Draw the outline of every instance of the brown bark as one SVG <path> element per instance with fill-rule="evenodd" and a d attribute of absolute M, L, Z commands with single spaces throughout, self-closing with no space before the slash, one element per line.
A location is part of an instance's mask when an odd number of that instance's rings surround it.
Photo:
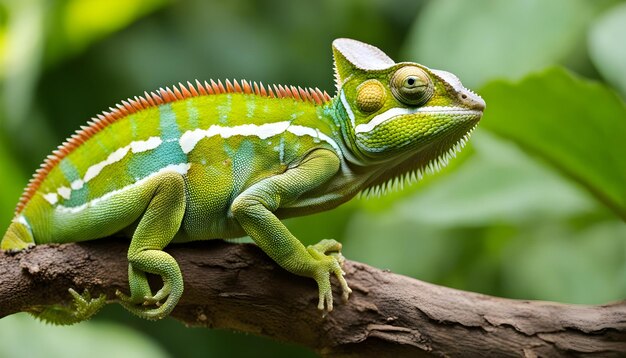
<path fill-rule="evenodd" d="M 324 356 L 343 357 L 408 356 L 414 357 L 431 354 L 447 356 L 626 356 L 626 301 L 597 306 L 570 305 L 546 302 L 504 299 L 437 286 L 354 262 L 346 262 L 347 279 L 354 292 L 348 303 L 342 303 L 336 293 L 335 310 L 324 316 L 316 309 L 317 289 L 313 280 L 292 275 L 276 265 L 254 245 L 214 241 L 171 246 L 168 250 L 180 264 L 185 279 L 185 292 L 172 316 L 188 325 L 227 328 L 269 337 L 310 347 Z M 71 286 L 80 292 L 87 287 L 94 294 L 105 293 L 112 298 L 116 289 L 127 291 L 126 242 L 111 239 L 82 243 L 37 246 L 30 250 L 14 254 L 0 253 L 0 317 L 17 312 L 28 306 L 56 303 L 70 299 L 66 289 Z"/>

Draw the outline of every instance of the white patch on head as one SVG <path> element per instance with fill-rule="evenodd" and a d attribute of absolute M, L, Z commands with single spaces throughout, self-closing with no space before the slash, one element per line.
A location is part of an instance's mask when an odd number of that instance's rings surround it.
<path fill-rule="evenodd" d="M 58 201 L 58 197 L 57 193 L 48 193 L 43 195 L 43 198 L 47 201 L 52 205 L 55 205 Z"/>
<path fill-rule="evenodd" d="M 407 108 L 392 108 L 375 116 L 367 123 L 357 125 L 355 129 L 355 133 L 366 133 L 371 131 L 380 125 L 398 116 L 403 115 L 419 113 L 435 113 L 458 114 L 481 113 L 478 111 L 473 111 L 466 108 L 460 107 L 430 106 L 429 107 Z"/>
<path fill-rule="evenodd" d="M 379 49 L 374 46 L 353 39 L 341 38 L 333 41 L 333 47 L 339 51 L 345 58 L 357 68 L 365 70 L 382 70 L 395 65 L 395 62 Z"/>
<path fill-rule="evenodd" d="M 454 90 L 458 93 L 462 94 L 465 101 L 469 105 L 477 106 L 485 108 L 485 101 L 479 95 L 468 89 L 464 87 L 458 77 L 451 73 L 446 71 L 436 70 L 431 70 L 433 74 L 439 77 L 447 83 L 452 86 Z"/>
<path fill-rule="evenodd" d="M 130 146 L 132 153 L 138 153 L 143 152 L 157 148 L 161 143 L 162 145 L 162 141 L 161 137 L 153 136 L 144 141 L 137 141 L 130 143 Z"/>
<path fill-rule="evenodd" d="M 69 200 L 71 195 L 71 189 L 67 187 L 63 186 L 57 189 L 57 193 L 63 198 L 66 200 Z"/>
<path fill-rule="evenodd" d="M 462 85 L 462 84 L 459 78 L 453 74 L 449 72 L 440 70 L 432 70 L 430 71 L 452 86 L 456 92 L 464 92 L 468 90 Z"/>

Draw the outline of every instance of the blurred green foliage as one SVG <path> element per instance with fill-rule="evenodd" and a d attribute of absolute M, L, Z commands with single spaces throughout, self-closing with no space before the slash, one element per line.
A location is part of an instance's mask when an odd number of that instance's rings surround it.
<path fill-rule="evenodd" d="M 626 2 L 614 0 L 454 0 L 424 1 L 406 0 L 234 1 L 200 0 L 0 0 L 0 208 L 0 222 L 7 223 L 27 178 L 52 149 L 95 113 L 122 99 L 162 86 L 195 79 L 238 78 L 311 86 L 334 92 L 330 43 L 336 37 L 351 37 L 376 45 L 398 61 L 409 60 L 453 72 L 488 101 L 485 116 L 468 147 L 449 167 L 402 191 L 379 198 L 355 200 L 334 211 L 287 221 L 290 228 L 307 244 L 328 237 L 342 240 L 346 257 L 439 284 L 506 297 L 593 304 L 626 298 L 626 64 L 626 47 L 622 41 L 626 25 Z M 117 306 L 108 306 L 96 319 L 70 328 L 44 326 L 21 314 L 0 320 L 0 356 L 77 356 L 86 349 L 104 356 L 164 356 L 189 357 L 249 355 L 278 357 L 313 355 L 307 350 L 237 333 L 186 328 L 174 321 L 149 322 L 134 318 Z M 28 348 L 21 343 L 23 332 L 28 332 Z"/>

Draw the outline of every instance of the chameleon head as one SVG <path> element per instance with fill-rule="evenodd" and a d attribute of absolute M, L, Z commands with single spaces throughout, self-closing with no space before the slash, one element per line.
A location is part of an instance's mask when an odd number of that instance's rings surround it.
<path fill-rule="evenodd" d="M 343 133 L 350 133 L 350 138 L 345 138 L 365 162 L 375 162 L 401 159 L 406 160 L 408 156 L 419 155 L 425 165 L 452 150 L 460 143 L 462 144 L 481 117 L 486 104 L 481 97 L 464 87 L 456 76 L 448 72 L 433 70 L 419 64 L 410 62 L 396 63 L 376 47 L 350 39 L 338 39 L 333 42 L 338 96 L 348 118 L 345 125 L 350 128 Z"/>

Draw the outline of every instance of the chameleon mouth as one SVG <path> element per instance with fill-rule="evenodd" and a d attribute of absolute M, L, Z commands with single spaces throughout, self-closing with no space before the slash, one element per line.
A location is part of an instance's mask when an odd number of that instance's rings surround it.
<path fill-rule="evenodd" d="M 355 134 L 372 132 L 377 127 L 386 123 L 394 119 L 399 116 L 414 114 L 420 114 L 424 113 L 469 117 L 476 122 L 481 118 L 483 113 L 481 110 L 471 109 L 459 107 L 428 106 L 430 107 L 410 108 L 392 108 L 373 117 L 368 123 L 360 124 L 355 127 Z"/>

